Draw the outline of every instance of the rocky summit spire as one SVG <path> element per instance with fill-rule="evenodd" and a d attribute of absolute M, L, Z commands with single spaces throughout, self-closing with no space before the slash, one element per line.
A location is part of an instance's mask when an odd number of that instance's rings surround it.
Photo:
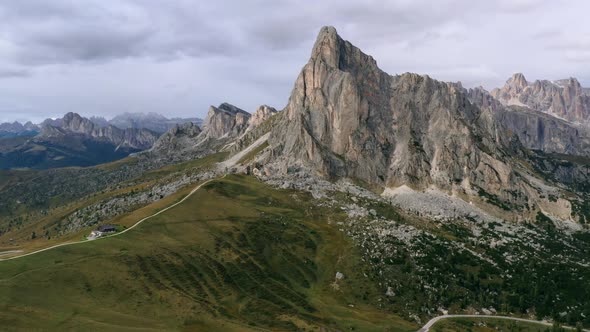
<path fill-rule="evenodd" d="M 332 68 L 337 68 L 339 64 L 341 43 L 342 45 L 343 41 L 337 33 L 336 29 L 331 26 L 326 26 L 321 28 L 313 48 L 310 61 L 322 61 Z"/>
<path fill-rule="evenodd" d="M 331 26 L 325 26 L 320 29 L 313 48 L 309 62 L 314 63 L 320 62 L 330 68 L 340 69 L 346 71 L 353 69 L 359 64 L 368 64 L 376 68 L 376 61 L 370 56 L 364 53 L 358 48 L 349 42 L 342 39 L 335 28 Z"/>
<path fill-rule="evenodd" d="M 513 92 L 518 93 L 522 92 L 528 85 L 528 83 L 525 77 L 522 73 L 516 73 L 512 75 L 512 77 L 508 80 L 507 80 L 506 84 L 512 88 Z"/>
<path fill-rule="evenodd" d="M 249 119 L 251 115 L 247 112 L 235 106 L 228 103 L 223 103 L 218 107 L 210 106 L 208 114 L 204 122 L 204 130 L 208 138 L 235 137 L 239 136 L 247 127 Z"/>

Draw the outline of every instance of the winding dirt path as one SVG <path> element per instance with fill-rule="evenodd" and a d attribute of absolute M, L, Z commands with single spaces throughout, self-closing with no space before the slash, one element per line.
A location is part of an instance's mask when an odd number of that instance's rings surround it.
<path fill-rule="evenodd" d="M 106 236 L 100 237 L 96 239 L 90 241 L 97 241 L 103 239 L 119 236 L 126 233 L 130 231 L 145 221 L 163 213 L 179 205 L 184 202 L 200 189 L 203 186 L 219 178 L 215 178 L 206 181 L 196 186 L 192 191 L 179 201 L 155 213 L 140 220 L 134 224 L 130 227 L 120 232 Z M 63 243 L 28 253 L 20 255 L 2 259 L 1 257 L 0 262 L 3 261 L 11 260 L 20 258 L 40 253 L 46 251 L 61 247 L 74 245 L 83 243 L 87 243 L 90 240 L 81 240 L 83 241 L 69 242 Z M 221 178 L 223 178 L 227 175 L 225 175 Z"/>
<path fill-rule="evenodd" d="M 499 319 L 517 321 L 538 324 L 548 326 L 553 326 L 553 324 L 546 321 L 540 321 L 521 318 L 512 317 L 506 316 L 482 315 L 444 315 L 435 317 L 426 323 L 422 328 L 417 331 L 420 332 L 425 332 L 430 331 L 430 328 L 440 320 L 456 318 L 484 318 Z M 575 328 L 566 326 L 561 327 L 565 329 L 575 330 Z M 583 329 L 583 331 L 590 332 L 588 329 Z"/>

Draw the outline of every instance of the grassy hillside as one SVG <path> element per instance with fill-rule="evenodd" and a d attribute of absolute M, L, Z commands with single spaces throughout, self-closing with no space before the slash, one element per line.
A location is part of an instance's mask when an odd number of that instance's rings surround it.
<path fill-rule="evenodd" d="M 11 261 L 0 262 L 0 325 L 15 330 L 71 330 L 150 331 L 161 330 L 214 331 L 287 330 L 317 330 L 321 327 L 331 330 L 380 331 L 413 331 L 418 327 L 378 308 L 379 289 L 364 276 L 367 268 L 350 242 L 337 228 L 334 222 L 343 217 L 342 212 L 312 205 L 310 197 L 304 193 L 272 189 L 250 177 L 231 176 L 207 185 L 184 203 L 120 236 L 58 249 Z M 336 271 L 344 274 L 344 279 L 336 280 Z"/>
<path fill-rule="evenodd" d="M 67 225 L 67 219 L 74 211 L 118 197 L 124 197 L 149 190 L 158 184 L 171 182 L 180 177 L 208 169 L 226 157 L 226 153 L 219 153 L 192 161 L 147 170 L 143 162 L 134 158 L 130 158 L 89 168 L 68 168 L 43 171 L 21 170 L 0 170 L 0 196 L 5 198 L 0 204 L 0 253 L 5 250 L 22 250 L 29 251 L 50 246 L 58 243 L 81 239 L 91 228 L 85 228 L 79 231 L 65 233 L 64 230 Z M 130 211 L 141 206 L 130 206 Z M 135 223 L 133 219 L 123 225 Z M 32 240 L 33 232 L 38 236 Z"/>

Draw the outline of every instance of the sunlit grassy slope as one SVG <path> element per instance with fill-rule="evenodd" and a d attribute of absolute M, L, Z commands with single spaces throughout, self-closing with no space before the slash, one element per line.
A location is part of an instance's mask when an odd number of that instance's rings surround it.
<path fill-rule="evenodd" d="M 337 230 L 336 222 L 343 217 L 337 210 L 321 209 L 311 204 L 311 196 L 298 192 L 275 190 L 249 176 L 230 176 L 207 185 L 184 203 L 121 236 L 58 249 L 11 261 L 0 262 L 0 330 L 76 330 L 143 331 L 170 330 L 193 331 L 308 330 L 411 331 L 418 328 L 394 315 L 378 309 L 381 292 L 363 273 L 366 268 L 345 236 Z M 346 277 L 334 284 L 336 271 L 342 272 Z"/>
<path fill-rule="evenodd" d="M 80 231 L 58 236 L 57 228 L 61 226 L 70 214 L 79 209 L 117 196 L 126 195 L 136 191 L 146 190 L 157 184 L 159 180 L 178 174 L 189 174 L 193 172 L 200 172 L 213 167 L 218 162 L 226 158 L 227 153 L 217 153 L 206 157 L 178 164 L 171 165 L 149 171 L 121 182 L 111 183 L 109 188 L 83 196 L 78 199 L 72 197 L 58 202 L 57 198 L 51 208 L 40 211 L 31 206 L 23 204 L 10 214 L 15 215 L 25 215 L 30 213 L 29 221 L 13 228 L 2 234 L 3 223 L 7 223 L 11 217 L 0 214 L 0 251 L 19 250 L 29 252 L 65 242 L 80 241 L 96 226 L 83 228 Z M 0 171 L 0 196 L 6 193 L 1 192 L 3 186 L 8 186 L 27 181 L 36 177 L 43 179 L 47 177 L 47 173 L 36 171 Z M 86 169 L 74 169 L 81 173 L 99 170 L 107 172 L 96 177 L 108 176 L 109 172 L 115 173 L 124 167 L 135 164 L 137 160 L 130 158 Z M 110 221 L 106 220 L 102 221 L 129 226 L 133 224 L 138 220 L 137 216 L 127 214 L 123 214 Z M 195 186 L 187 186 L 174 195 L 167 197 L 155 205 L 162 207 L 169 205 L 180 196 L 190 191 Z M 59 188 L 68 188 L 72 186 L 84 186 L 87 179 L 80 174 L 74 172 L 73 178 L 80 177 L 76 183 L 67 185 L 61 184 Z M 56 173 L 74 171 L 72 169 L 51 170 Z M 33 240 L 30 235 L 34 232 L 39 235 Z M 67 173 L 59 177 L 68 177 Z M 43 236 L 47 231 L 50 236 Z M 40 190 L 38 187 L 31 190 Z"/>

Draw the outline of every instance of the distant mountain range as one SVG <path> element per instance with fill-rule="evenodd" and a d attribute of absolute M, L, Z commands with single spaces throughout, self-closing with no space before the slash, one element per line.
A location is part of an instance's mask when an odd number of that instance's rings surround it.
<path fill-rule="evenodd" d="M 151 112 L 149 113 L 124 113 L 116 116 L 109 121 L 103 117 L 93 116 L 87 119 L 99 127 L 106 127 L 110 125 L 114 126 L 120 129 L 127 129 L 131 128 L 138 129 L 147 129 L 159 133 L 163 133 L 171 129 L 178 124 L 190 122 L 200 126 L 204 120 L 196 117 L 192 118 L 167 118 L 160 114 Z M 5 137 L 11 137 L 24 135 L 28 133 L 38 133 L 43 125 L 59 126 L 62 118 L 56 119 L 47 119 L 40 124 L 34 124 L 30 121 L 23 124 L 19 122 L 5 123 L 0 123 L 0 138 Z"/>
<path fill-rule="evenodd" d="M 168 118 L 156 113 L 123 113 L 125 114 L 118 115 L 106 123 L 122 129 L 134 128 L 137 129 L 148 129 L 158 133 L 163 133 L 171 129 L 177 125 L 189 122 L 200 126 L 202 124 L 203 120 L 199 118 Z"/>
<path fill-rule="evenodd" d="M 22 136 L 33 136 L 39 133 L 40 127 L 30 122 L 26 122 L 24 125 L 18 122 L 11 123 L 0 123 L 0 138 L 6 138 Z"/>
<path fill-rule="evenodd" d="M 179 124 L 192 123 L 201 124 L 202 120 L 197 118 L 187 119 L 176 118 L 170 119 L 158 114 L 127 113 L 116 117 L 109 121 L 100 117 L 85 118 L 75 113 L 68 113 L 63 118 L 53 119 L 48 119 L 39 125 L 28 122 L 24 124 L 17 122 L 0 124 L 0 169 L 13 168 L 37 168 L 41 169 L 71 166 L 89 166 L 124 158 L 130 154 L 151 148 L 160 135 Z"/>
<path fill-rule="evenodd" d="M 173 118 L 169 118 L 157 113 L 149 112 L 151 113 L 125 113 L 115 116 L 111 120 L 107 120 L 103 117 L 99 117 L 93 116 L 88 119 L 100 127 L 106 127 L 111 125 L 121 129 L 148 129 L 158 133 L 163 133 L 175 127 L 176 125 L 190 122 L 199 126 L 202 125 L 203 120 L 199 118 L 181 118 L 177 117 Z"/>

